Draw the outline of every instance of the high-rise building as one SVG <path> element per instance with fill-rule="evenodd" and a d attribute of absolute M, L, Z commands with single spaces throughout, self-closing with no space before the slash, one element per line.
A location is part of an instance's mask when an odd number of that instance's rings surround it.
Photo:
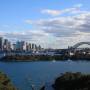
<path fill-rule="evenodd" d="M 30 44 L 26 43 L 26 51 L 29 51 L 29 45 Z"/>
<path fill-rule="evenodd" d="M 32 47 L 30 42 L 29 45 L 30 51 Z"/>
<path fill-rule="evenodd" d="M 17 41 L 16 44 L 16 48 L 15 46 L 16 50 L 21 51 L 25 50 L 24 49 L 24 46 L 25 42 L 23 41 Z"/>
<path fill-rule="evenodd" d="M 32 50 L 36 49 L 35 48 L 35 44 L 33 42 L 32 44 Z"/>
<path fill-rule="evenodd" d="M 3 39 L 4 38 L 0 37 L 0 50 L 3 50 Z"/>
<path fill-rule="evenodd" d="M 3 46 L 3 50 L 8 51 L 12 50 L 11 49 L 11 42 L 7 40 L 9 39 L 4 39 Z"/>
<path fill-rule="evenodd" d="M 31 43 L 28 43 L 26 46 L 26 50 L 29 51 L 31 51 L 32 50 Z"/>
<path fill-rule="evenodd" d="M 12 48 L 15 52 L 16 50 L 16 44 L 13 44 L 13 48 Z"/>
<path fill-rule="evenodd" d="M 8 40 L 6 39 L 4 39 L 3 46 L 3 50 L 7 50 L 8 48 Z"/>
<path fill-rule="evenodd" d="M 41 50 L 42 49 L 40 44 L 38 47 L 38 50 Z"/>
<path fill-rule="evenodd" d="M 12 50 L 11 46 L 11 42 L 9 41 L 8 43 L 7 50 L 10 51 Z"/>
<path fill-rule="evenodd" d="M 35 43 L 35 49 L 37 52 L 38 48 L 38 47 Z"/>

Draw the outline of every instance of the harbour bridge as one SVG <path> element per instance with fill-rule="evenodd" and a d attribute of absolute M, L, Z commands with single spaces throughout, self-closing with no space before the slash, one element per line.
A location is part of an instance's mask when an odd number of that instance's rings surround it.
<path fill-rule="evenodd" d="M 86 45 L 90 45 L 90 42 L 80 42 L 76 44 L 71 47 L 68 48 L 69 51 L 82 50 L 89 50 L 90 52 L 90 47 L 83 48 L 79 48 L 79 46 Z"/>
<path fill-rule="evenodd" d="M 84 45 L 90 45 L 90 42 L 80 42 L 76 44 L 69 48 L 72 49 L 77 49 L 79 46 Z"/>

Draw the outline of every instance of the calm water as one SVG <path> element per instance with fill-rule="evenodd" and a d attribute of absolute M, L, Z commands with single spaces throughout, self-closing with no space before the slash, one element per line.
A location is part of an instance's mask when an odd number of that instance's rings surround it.
<path fill-rule="evenodd" d="M 12 80 L 14 84 L 15 85 L 21 90 L 31 90 L 30 87 L 31 89 L 30 85 L 33 84 L 37 86 L 34 86 L 38 88 L 43 84 L 50 83 L 54 81 L 56 77 L 60 75 L 60 73 L 63 73 L 69 71 L 75 72 L 90 73 L 90 62 L 85 61 L 81 62 L 82 61 L 76 62 L 70 61 L 60 62 L 62 61 L 58 61 L 56 62 L 5 62 L 7 63 L 3 62 L 0 62 L 0 71 L 4 71 Z"/>

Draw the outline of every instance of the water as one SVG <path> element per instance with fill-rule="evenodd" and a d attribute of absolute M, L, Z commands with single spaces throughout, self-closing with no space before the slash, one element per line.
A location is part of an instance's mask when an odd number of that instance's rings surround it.
<path fill-rule="evenodd" d="M 10 78 L 13 82 L 15 86 L 19 88 L 21 90 L 31 90 L 31 84 L 35 85 L 36 89 L 40 88 L 40 86 L 42 86 L 44 84 L 54 82 L 55 78 L 59 76 L 61 74 L 59 73 L 70 72 L 75 72 L 90 73 L 90 62 L 84 61 L 83 62 L 81 61 L 76 62 L 72 61 L 66 61 L 60 62 L 62 61 L 58 61 L 54 62 L 0 62 L 0 71 L 4 71 Z"/>

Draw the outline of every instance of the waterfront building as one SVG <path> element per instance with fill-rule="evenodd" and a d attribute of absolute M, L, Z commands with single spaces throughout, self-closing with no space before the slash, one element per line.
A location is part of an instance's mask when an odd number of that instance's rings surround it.
<path fill-rule="evenodd" d="M 16 50 L 19 51 L 23 51 L 24 50 L 24 46 L 25 42 L 23 41 L 17 41 L 15 47 Z"/>
<path fill-rule="evenodd" d="M 30 51 L 32 47 L 31 44 L 32 43 L 29 43 L 29 47 Z"/>
<path fill-rule="evenodd" d="M 4 39 L 3 46 L 3 50 L 8 51 L 12 50 L 11 49 L 11 42 L 7 40 L 9 39 Z"/>
<path fill-rule="evenodd" d="M 26 51 L 29 51 L 29 45 L 26 41 Z"/>
<path fill-rule="evenodd" d="M 38 46 L 38 50 L 41 50 L 42 49 L 40 45 Z"/>
<path fill-rule="evenodd" d="M 3 49 L 3 39 L 4 38 L 0 37 L 0 51 L 4 50 Z"/>
<path fill-rule="evenodd" d="M 7 50 L 10 51 L 12 50 L 11 46 L 11 42 L 9 41 L 8 43 Z"/>
<path fill-rule="evenodd" d="M 16 51 L 16 44 L 13 44 L 13 49 L 12 47 L 13 51 Z"/>
<path fill-rule="evenodd" d="M 0 38 L 0 51 L 13 51 L 11 50 L 16 51 L 21 51 L 19 52 L 24 51 L 34 51 L 32 52 L 40 51 L 41 50 L 41 46 L 40 45 L 38 46 L 37 44 L 25 42 L 26 41 L 16 41 L 15 43 L 11 43 L 8 39 L 3 39 L 1 36 Z"/>
<path fill-rule="evenodd" d="M 32 50 L 31 45 L 31 43 L 26 43 L 26 51 L 31 51 Z"/>
<path fill-rule="evenodd" d="M 32 50 L 36 49 L 35 48 L 35 44 L 32 43 Z"/>
<path fill-rule="evenodd" d="M 35 43 L 35 51 L 39 50 L 38 49 L 38 47 Z"/>

